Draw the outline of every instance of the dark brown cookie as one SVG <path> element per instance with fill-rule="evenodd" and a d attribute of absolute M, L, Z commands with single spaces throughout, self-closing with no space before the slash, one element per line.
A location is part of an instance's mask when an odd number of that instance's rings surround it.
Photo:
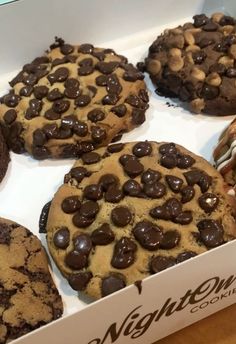
<path fill-rule="evenodd" d="M 174 98 L 178 98 L 182 101 L 190 103 L 190 110 L 197 113 L 202 112 L 211 115 L 222 116 L 235 114 L 236 110 L 236 70 L 235 66 L 236 56 L 236 22 L 234 18 L 225 15 L 221 13 L 216 13 L 209 17 L 203 14 L 193 16 L 193 23 L 187 23 L 172 29 L 168 29 L 153 42 L 149 49 L 149 54 L 145 61 L 145 67 L 156 87 L 156 93 L 163 96 Z"/>
<path fill-rule="evenodd" d="M 11 221 L 1 218 L 0 221 L 0 321 L 0 343 L 5 343 L 12 339 L 19 337 L 62 316 L 63 309 L 62 301 L 50 274 L 48 266 L 47 256 L 38 238 L 25 228 Z"/>
<path fill-rule="evenodd" d="M 2 133 L 1 126 L 0 128 L 0 182 L 2 181 L 6 173 L 8 166 L 8 165 L 10 161 L 9 151 Z"/>
<path fill-rule="evenodd" d="M 145 120 L 145 113 L 148 106 L 148 97 L 144 80 L 144 75 L 122 56 L 117 54 L 111 49 L 94 48 L 90 43 L 74 46 L 67 44 L 61 39 L 57 38 L 50 51 L 44 56 L 34 59 L 31 63 L 24 65 L 22 70 L 10 83 L 12 88 L 9 93 L 1 98 L 0 109 L 0 121 L 5 128 L 8 146 L 16 153 L 22 153 L 26 151 L 36 159 L 57 158 L 71 158 L 78 157 L 100 146 L 105 146 L 113 140 L 118 140 L 124 131 L 128 131 L 142 124 Z"/>
<path fill-rule="evenodd" d="M 68 280 L 72 288 L 83 291 L 96 298 L 102 297 L 155 273 L 222 244 L 236 237 L 236 228 L 235 221 L 231 214 L 232 209 L 225 194 L 222 177 L 209 163 L 202 158 L 173 143 L 146 142 L 114 144 L 87 154 L 77 161 L 72 169 L 65 177 L 65 184 L 60 187 L 52 201 L 47 222 L 47 238 L 49 249 L 58 267 Z"/>

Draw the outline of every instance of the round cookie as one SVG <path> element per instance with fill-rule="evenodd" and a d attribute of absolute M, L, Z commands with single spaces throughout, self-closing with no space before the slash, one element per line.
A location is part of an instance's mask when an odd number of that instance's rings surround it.
<path fill-rule="evenodd" d="M 219 138 L 218 143 L 213 152 L 213 156 L 217 170 L 221 173 L 226 182 L 230 188 L 235 187 L 236 181 L 236 124 L 236 119 L 234 119 L 229 125 L 222 133 Z"/>
<path fill-rule="evenodd" d="M 148 276 L 222 244 L 236 237 L 236 227 L 228 197 L 224 191 L 224 185 L 221 175 L 206 161 L 174 143 L 145 142 L 117 143 L 83 155 L 65 177 L 64 183 L 56 193 L 50 207 L 47 224 L 47 240 L 50 253 L 61 271 L 75 290 L 81 290 L 95 298 L 100 298 Z"/>
<path fill-rule="evenodd" d="M 90 43 L 74 46 L 67 44 L 61 39 L 57 39 L 44 56 L 36 58 L 29 64 L 24 65 L 23 69 L 10 83 L 12 88 L 8 94 L 2 97 L 0 107 L 0 121 L 4 127 L 8 145 L 15 153 L 22 153 L 26 151 L 36 159 L 55 158 L 73 158 L 100 146 L 105 146 L 112 141 L 118 140 L 124 132 L 128 131 L 142 124 L 145 120 L 145 112 L 148 107 L 148 96 L 143 74 L 127 61 L 125 57 L 117 54 L 111 49 L 94 48 Z"/>
<path fill-rule="evenodd" d="M 8 165 L 10 161 L 9 151 L 2 133 L 1 126 L 0 128 L 0 182 L 2 181 L 6 173 L 8 166 Z"/>
<path fill-rule="evenodd" d="M 196 15 L 193 18 L 193 23 L 187 23 L 172 29 L 168 29 L 156 39 L 150 47 L 148 56 L 145 61 L 145 67 L 157 89 L 156 93 L 163 96 L 177 98 L 184 102 L 188 102 L 190 110 L 196 113 L 202 113 L 219 116 L 236 114 L 236 89 L 235 85 L 236 79 L 236 22 L 234 18 L 225 15 L 221 13 L 216 13 L 209 17 L 204 14 Z"/>
<path fill-rule="evenodd" d="M 52 279 L 49 271 L 47 257 L 39 239 L 28 230 L 20 225 L 7 219 L 0 218 L 0 318 L 0 343 L 5 343 L 12 339 L 19 337 L 62 316 L 63 306 L 61 298 Z"/>

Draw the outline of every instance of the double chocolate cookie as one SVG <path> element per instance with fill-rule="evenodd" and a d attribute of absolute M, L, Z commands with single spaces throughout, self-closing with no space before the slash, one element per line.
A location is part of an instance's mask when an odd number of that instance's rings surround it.
<path fill-rule="evenodd" d="M 204 14 L 196 15 L 193 18 L 193 23 L 187 23 L 172 29 L 168 29 L 155 40 L 149 49 L 149 54 L 145 61 L 146 69 L 157 88 L 156 93 L 163 96 L 177 98 L 184 102 L 189 102 L 191 111 L 198 113 L 202 112 L 208 114 L 221 116 L 235 114 L 236 110 L 236 22 L 234 18 L 220 13 L 216 13 L 209 17 Z"/>
<path fill-rule="evenodd" d="M 63 311 L 63 306 L 61 298 L 55 286 L 50 274 L 46 254 L 38 238 L 33 235 L 29 230 L 11 221 L 4 219 L 0 219 L 0 343 L 5 343 L 10 340 L 21 336 L 60 317 Z"/>
<path fill-rule="evenodd" d="M 8 165 L 10 161 L 9 151 L 2 133 L 1 126 L 0 128 L 0 182 L 1 182 L 5 175 L 8 167 Z"/>
<path fill-rule="evenodd" d="M 65 177 L 64 183 L 56 193 L 50 208 L 47 225 L 47 238 L 49 249 L 57 265 L 73 289 L 85 292 L 95 298 L 100 298 L 144 278 L 222 244 L 236 237 L 235 220 L 232 215 L 232 209 L 225 194 L 221 175 L 206 161 L 174 143 L 145 142 L 117 143 L 83 155 Z"/>
<path fill-rule="evenodd" d="M 122 133 L 142 124 L 145 120 L 145 112 L 148 107 L 148 97 L 144 80 L 144 75 L 122 56 L 117 54 L 111 49 L 96 48 L 90 44 L 84 44 L 77 46 L 72 46 L 57 38 L 51 49 L 46 55 L 34 59 L 31 63 L 24 65 L 23 70 L 9 83 L 12 88 L 8 94 L 2 97 L 0 107 L 0 121 L 4 127 L 4 131 L 8 145 L 15 153 L 22 153 L 26 151 L 36 159 L 78 157 L 82 154 L 91 151 L 98 146 L 105 146 L 113 140 L 117 140 L 121 137 Z"/>

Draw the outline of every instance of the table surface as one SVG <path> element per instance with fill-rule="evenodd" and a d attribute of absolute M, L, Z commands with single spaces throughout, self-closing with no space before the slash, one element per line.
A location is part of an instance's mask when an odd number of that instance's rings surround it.
<path fill-rule="evenodd" d="M 152 344 L 183 344 L 187 343 L 196 344 L 236 344 L 236 328 L 235 324 L 236 314 L 236 305 L 233 305 L 198 322 L 190 326 L 167 337 Z"/>

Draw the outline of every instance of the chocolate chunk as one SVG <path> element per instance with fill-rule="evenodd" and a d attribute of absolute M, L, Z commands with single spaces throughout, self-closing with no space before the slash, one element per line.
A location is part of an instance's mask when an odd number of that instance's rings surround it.
<path fill-rule="evenodd" d="M 65 249 L 69 246 L 70 238 L 70 233 L 67 227 L 60 227 L 55 233 L 53 237 L 53 242 L 56 247 L 61 249 Z"/>
<path fill-rule="evenodd" d="M 158 171 L 153 170 L 149 168 L 147 171 L 143 172 L 142 176 L 141 177 L 141 182 L 145 184 L 152 184 L 158 181 L 161 177 L 161 173 Z"/>
<path fill-rule="evenodd" d="M 117 76 L 114 74 L 112 74 L 108 76 L 107 81 L 106 89 L 108 93 L 120 94 L 122 90 L 122 87 Z"/>
<path fill-rule="evenodd" d="M 107 135 L 106 130 L 104 128 L 97 126 L 93 126 L 91 129 L 91 136 L 93 140 L 97 143 L 101 143 L 102 142 L 106 139 Z"/>
<path fill-rule="evenodd" d="M 234 26 L 235 24 L 235 19 L 233 17 L 229 16 L 224 16 L 220 19 L 219 23 L 221 26 L 232 25 Z"/>
<path fill-rule="evenodd" d="M 194 198 L 195 194 L 195 191 L 193 187 L 191 186 L 186 186 L 182 188 L 180 192 L 181 192 L 181 201 L 182 203 L 186 203 L 190 201 Z"/>
<path fill-rule="evenodd" d="M 81 76 L 86 76 L 92 74 L 94 71 L 94 66 L 92 65 L 87 64 L 87 65 L 85 64 L 78 68 L 78 75 Z"/>
<path fill-rule="evenodd" d="M 116 176 L 112 174 L 105 174 L 101 176 L 99 180 L 99 183 L 104 191 L 107 191 L 108 190 L 110 186 L 115 185 L 117 185 L 118 181 L 119 181 L 117 176 Z"/>
<path fill-rule="evenodd" d="M 177 149 L 174 143 L 165 143 L 167 144 L 162 144 L 159 148 L 159 153 L 164 155 L 167 154 L 171 155 L 174 154 L 174 156 L 177 152 Z"/>
<path fill-rule="evenodd" d="M 85 271 L 87 272 L 82 272 L 71 274 L 69 275 L 68 279 L 69 285 L 70 283 L 71 288 L 77 291 L 81 291 L 84 290 L 91 279 L 92 278 L 92 274 L 93 273 Z"/>
<path fill-rule="evenodd" d="M 83 95 L 78 96 L 75 100 L 75 105 L 78 107 L 84 107 L 88 105 L 91 101 L 91 99 L 89 95 L 81 94 Z"/>
<path fill-rule="evenodd" d="M 108 187 L 108 189 L 105 194 L 105 201 L 112 203 L 116 203 L 120 202 L 123 197 L 123 193 L 121 189 L 116 185 L 112 185 Z"/>
<path fill-rule="evenodd" d="M 160 256 L 156 256 L 151 259 L 150 266 L 151 273 L 157 273 L 175 265 L 175 260 L 173 257 L 169 256 L 170 257 Z"/>
<path fill-rule="evenodd" d="M 171 169 L 177 166 L 177 160 L 176 155 L 172 154 L 165 154 L 161 156 L 160 160 L 160 164 L 165 167 L 169 169 Z"/>
<path fill-rule="evenodd" d="M 226 76 L 230 78 L 235 78 L 236 76 L 236 68 L 231 68 L 233 67 L 229 68 L 228 68 L 226 72 Z"/>
<path fill-rule="evenodd" d="M 90 175 L 90 174 L 87 170 L 86 168 L 82 167 L 74 167 L 76 168 L 72 168 L 70 172 L 71 178 L 77 179 L 75 180 L 79 183 L 86 177 Z"/>
<path fill-rule="evenodd" d="M 88 133 L 88 125 L 84 122 L 77 120 L 76 120 L 75 124 L 73 126 L 73 130 L 75 134 L 81 137 L 85 137 Z"/>
<path fill-rule="evenodd" d="M 120 104 L 118 105 L 113 107 L 109 110 L 112 112 L 117 116 L 121 118 L 122 117 L 124 117 L 127 111 L 127 109 L 125 105 L 126 104 Z"/>
<path fill-rule="evenodd" d="M 172 218 L 176 218 L 182 211 L 182 205 L 179 200 L 175 198 L 171 198 L 167 200 L 164 205 L 165 208 L 169 213 L 171 217 Z"/>
<path fill-rule="evenodd" d="M 84 189 L 83 196 L 88 199 L 96 201 L 102 198 L 103 196 L 102 186 L 99 184 L 89 184 L 91 185 L 87 185 Z"/>
<path fill-rule="evenodd" d="M 95 82 L 96 80 L 96 85 L 99 86 L 106 86 L 107 84 L 107 79 L 108 79 L 106 75 L 101 75 L 97 77 L 96 76 Z"/>
<path fill-rule="evenodd" d="M 53 109 L 48 109 L 45 113 L 44 115 L 46 119 L 51 120 L 56 120 L 61 118 L 61 114 L 60 113 L 56 113 Z M 30 115 L 31 117 L 31 114 Z"/>
<path fill-rule="evenodd" d="M 137 245 L 130 239 L 126 237 L 122 237 L 115 245 L 114 250 L 111 262 L 111 265 L 115 268 L 120 269 L 124 269 L 128 267 L 134 263 L 135 259 L 135 253 L 137 249 Z"/>
<path fill-rule="evenodd" d="M 79 46 L 78 51 L 79 52 L 83 53 L 84 54 L 92 54 L 94 49 L 93 45 L 89 44 L 83 44 Z"/>
<path fill-rule="evenodd" d="M 146 141 L 144 142 L 140 142 L 134 145 L 133 149 L 132 150 L 133 154 L 137 157 L 141 157 L 149 155 L 152 153 L 152 147 L 150 143 Z"/>
<path fill-rule="evenodd" d="M 64 44 L 60 46 L 60 52 L 65 55 L 67 55 L 73 52 L 74 51 L 74 47 L 72 45 L 68 44 Z"/>
<path fill-rule="evenodd" d="M 181 169 L 186 169 L 190 167 L 196 162 L 194 158 L 193 158 L 189 155 L 178 155 L 177 158 L 177 167 Z"/>
<path fill-rule="evenodd" d="M 202 172 L 198 170 L 194 170 L 190 171 L 183 173 L 185 177 L 188 184 L 188 185 L 192 186 L 199 183 L 200 179 L 202 176 Z"/>
<path fill-rule="evenodd" d="M 207 219 L 200 221 L 197 225 L 198 229 L 200 233 L 200 240 L 209 248 L 217 247 L 218 246 L 224 243 L 224 232 L 223 227 L 219 221 L 208 219 Z"/>
<path fill-rule="evenodd" d="M 115 240 L 115 236 L 109 225 L 110 224 L 104 223 L 98 228 L 93 231 L 91 235 L 91 239 L 93 244 L 96 245 L 107 245 Z"/>
<path fill-rule="evenodd" d="M 105 59 L 105 55 L 104 51 L 96 51 L 98 52 L 93 51 L 92 55 L 98 59 L 99 61 L 103 61 Z"/>
<path fill-rule="evenodd" d="M 82 158 L 83 163 L 88 165 L 93 164 L 99 162 L 101 158 L 99 154 L 95 152 L 87 152 L 89 153 L 84 153 L 81 158 Z"/>
<path fill-rule="evenodd" d="M 198 46 L 202 49 L 203 49 L 209 46 L 210 45 L 214 44 L 215 42 L 215 40 L 211 38 L 210 38 L 205 37 L 201 39 L 199 43 L 198 41 Z"/>
<path fill-rule="evenodd" d="M 141 191 L 141 187 L 139 183 L 136 180 L 130 179 L 124 183 L 123 188 L 124 193 L 128 195 L 133 197 L 137 197 L 140 193 Z"/>
<path fill-rule="evenodd" d="M 176 258 L 176 263 L 180 263 L 196 256 L 197 256 L 197 253 L 196 253 L 192 251 L 186 251 L 182 252 L 179 254 L 178 255 Z"/>
<path fill-rule="evenodd" d="M 167 209 L 163 206 L 158 206 L 153 208 L 152 208 L 149 213 L 151 217 L 155 218 L 153 219 L 157 219 L 170 220 L 171 219 L 171 215 L 168 209 Z"/>
<path fill-rule="evenodd" d="M 25 75 L 22 80 L 23 83 L 28 86 L 32 86 L 36 84 L 38 80 L 38 79 L 36 74 L 27 74 L 29 75 Z"/>
<path fill-rule="evenodd" d="M 61 121 L 61 128 L 66 129 L 73 129 L 77 124 L 78 126 L 78 121 L 76 116 L 74 115 L 67 115 L 69 116 L 64 116 Z"/>
<path fill-rule="evenodd" d="M 214 22 L 213 21 L 209 21 L 201 28 L 205 31 L 210 32 L 216 31 L 218 29 L 218 25 Z"/>
<path fill-rule="evenodd" d="M 83 233 L 78 235 L 73 238 L 74 249 L 77 251 L 86 255 L 90 255 L 89 254 L 92 249 L 92 242 L 90 236 L 87 234 Z"/>
<path fill-rule="evenodd" d="M 132 218 L 132 214 L 129 209 L 128 207 L 122 206 L 118 206 L 114 208 L 113 208 L 111 212 L 111 219 L 114 224 L 115 225 L 119 227 L 124 227 L 129 224 Z"/>
<path fill-rule="evenodd" d="M 75 88 L 70 87 L 69 89 L 69 87 L 65 89 L 64 94 L 67 97 L 71 99 L 75 99 L 79 97 L 81 93 L 81 90 L 79 88 L 73 87 Z"/>
<path fill-rule="evenodd" d="M 138 160 L 128 159 L 128 160 L 123 167 L 125 172 L 132 178 L 134 178 L 142 173 L 144 169 L 144 167 Z"/>
<path fill-rule="evenodd" d="M 60 114 L 61 114 L 65 112 L 69 109 L 70 105 L 70 102 L 67 100 L 57 100 L 53 103 L 52 108 L 52 109 L 55 113 Z"/>
<path fill-rule="evenodd" d="M 171 190 L 177 193 L 179 192 L 183 184 L 183 180 L 182 179 L 172 175 L 166 175 L 165 179 Z"/>
<path fill-rule="evenodd" d="M 121 289 L 123 289 L 126 285 L 124 281 L 121 277 L 115 275 L 111 275 L 109 276 L 104 278 L 102 281 L 101 289 L 102 297 L 104 297 L 113 293 Z"/>
<path fill-rule="evenodd" d="M 20 71 L 9 83 L 11 87 L 13 87 L 18 83 L 23 81 L 24 71 Z"/>
<path fill-rule="evenodd" d="M 65 67 L 59 67 L 55 72 L 48 75 L 47 78 L 52 86 L 55 82 L 63 82 L 68 78 L 69 74 L 69 70 Z"/>
<path fill-rule="evenodd" d="M 201 192 L 206 192 L 209 188 L 212 182 L 212 177 L 208 175 L 205 173 L 203 173 L 198 183 L 199 187 L 200 185 Z"/>
<path fill-rule="evenodd" d="M 200 93 L 200 97 L 204 98 L 206 100 L 211 100 L 215 98 L 219 95 L 219 88 L 215 86 L 212 86 L 208 84 L 204 84 Z"/>
<path fill-rule="evenodd" d="M 163 235 L 163 237 L 160 244 L 160 248 L 169 250 L 177 246 L 179 243 L 181 237 L 178 231 L 176 230 L 168 230 L 170 231 L 166 231 Z"/>
<path fill-rule="evenodd" d="M 84 268 L 87 267 L 88 263 L 87 257 L 86 255 L 75 250 L 73 250 L 67 254 L 65 258 L 65 262 L 67 266 L 74 270 L 79 270 Z"/>
<path fill-rule="evenodd" d="M 64 84 L 65 88 L 79 88 L 80 84 L 78 80 L 75 78 L 68 78 L 65 82 Z"/>
<path fill-rule="evenodd" d="M 89 218 L 82 215 L 79 212 L 77 213 L 73 216 L 72 221 L 75 226 L 79 228 L 85 228 L 89 226 L 94 222 L 94 218 L 93 217 Z"/>
<path fill-rule="evenodd" d="M 3 97 L 3 101 L 6 106 L 7 104 L 7 106 L 12 108 L 17 106 L 21 98 L 20 96 L 15 94 L 16 93 L 10 93 L 8 94 Z"/>
<path fill-rule="evenodd" d="M 128 154 L 123 154 L 125 155 L 121 155 L 119 159 L 119 161 L 123 166 L 130 160 L 137 161 L 137 159 L 134 155 Z"/>
<path fill-rule="evenodd" d="M 35 86 L 33 91 L 34 93 L 35 98 L 40 100 L 46 96 L 47 96 L 49 90 L 47 86 Z"/>
<path fill-rule="evenodd" d="M 145 119 L 145 110 L 143 109 L 134 108 L 132 111 L 132 123 L 135 125 L 140 125 L 144 123 Z"/>
<path fill-rule="evenodd" d="M 194 22 L 193 25 L 198 28 L 199 27 L 200 27 L 206 24 L 207 22 L 208 24 L 209 19 L 205 14 L 201 14 L 199 15 L 194 15 L 193 18 Z"/>
<path fill-rule="evenodd" d="M 4 120 L 7 125 L 8 123 L 8 125 L 13 123 L 16 119 L 17 117 L 17 113 L 14 109 L 10 109 L 6 111 L 3 117 Z"/>
<path fill-rule="evenodd" d="M 38 146 L 43 146 L 47 141 L 47 139 L 46 135 L 43 130 L 39 129 L 36 129 L 33 133 L 33 145 Z"/>
<path fill-rule="evenodd" d="M 202 50 L 198 50 L 200 51 L 196 51 L 192 53 L 192 57 L 195 64 L 199 64 L 203 63 L 207 56 L 207 54 Z"/>
<path fill-rule="evenodd" d="M 95 123 L 101 121 L 105 118 L 105 114 L 101 109 L 97 108 L 92 110 L 87 114 L 87 117 L 90 121 Z"/>
<path fill-rule="evenodd" d="M 141 89 L 139 92 L 139 96 L 143 102 L 144 101 L 146 103 L 148 103 L 149 99 L 149 97 L 147 91 L 145 89 Z"/>
<path fill-rule="evenodd" d="M 210 73 L 214 72 L 218 73 L 220 76 L 224 74 L 225 74 L 226 70 L 226 67 L 222 64 L 218 63 L 214 63 L 216 64 L 211 65 L 209 69 L 209 72 L 212 72 Z"/>
<path fill-rule="evenodd" d="M 159 247 L 163 239 L 163 233 L 161 229 L 150 221 L 141 221 L 136 224 L 132 231 L 136 239 L 140 244 L 141 246 L 150 251 L 157 250 Z"/>
<path fill-rule="evenodd" d="M 21 88 L 19 93 L 21 97 L 22 96 L 29 97 L 33 92 L 33 87 L 31 86 L 25 86 Z"/>
<path fill-rule="evenodd" d="M 114 153 L 119 152 L 124 148 L 124 144 L 123 143 L 120 143 L 116 144 L 111 144 L 107 147 L 107 151 L 110 153 Z"/>
<path fill-rule="evenodd" d="M 95 86 L 89 85 L 87 87 L 89 91 L 89 94 L 91 98 L 94 98 L 97 93 L 97 89 L 98 90 Z"/>
<path fill-rule="evenodd" d="M 92 201 L 88 201 L 82 204 L 80 209 L 79 212 L 81 215 L 87 218 L 94 218 L 97 214 L 99 211 L 99 206 L 97 202 Z"/>
<path fill-rule="evenodd" d="M 63 98 L 63 95 L 58 88 L 56 88 L 52 89 L 47 95 L 47 98 L 49 101 L 53 101 Z"/>
<path fill-rule="evenodd" d="M 39 233 L 46 233 L 46 228 L 48 216 L 51 204 L 51 201 L 47 202 L 43 207 L 40 215 L 39 222 Z"/>
<path fill-rule="evenodd" d="M 119 98 L 119 96 L 115 93 L 112 93 L 105 95 L 102 100 L 102 104 L 105 105 L 114 105 L 118 102 Z"/>
<path fill-rule="evenodd" d="M 62 209 L 65 213 L 70 214 L 75 212 L 80 208 L 81 204 L 80 200 L 79 200 L 78 196 L 69 196 L 62 201 L 61 206 Z"/>
<path fill-rule="evenodd" d="M 203 195 L 199 197 L 198 202 L 200 206 L 205 212 L 206 213 L 210 213 L 214 211 L 217 207 L 219 203 L 219 199 L 215 194 L 211 193 L 204 193 Z"/>
<path fill-rule="evenodd" d="M 163 197 L 166 193 L 166 187 L 163 183 L 159 182 L 154 182 L 156 183 L 148 184 L 144 184 L 144 186 L 143 190 L 145 194 L 149 197 L 154 199 Z"/>
<path fill-rule="evenodd" d="M 113 61 L 107 62 L 101 61 L 97 63 L 95 67 L 103 74 L 110 74 L 119 66 L 119 62 L 115 61 Z"/>
<path fill-rule="evenodd" d="M 184 212 L 180 212 L 176 217 L 174 217 L 173 221 L 176 223 L 183 225 L 186 225 L 192 222 L 193 218 L 192 216 L 192 212 L 190 211 L 182 211 Z"/>
<path fill-rule="evenodd" d="M 51 157 L 51 154 L 48 148 L 44 146 L 41 147 L 37 146 L 33 146 L 32 149 L 32 154 L 35 159 L 41 160 L 46 159 Z"/>

